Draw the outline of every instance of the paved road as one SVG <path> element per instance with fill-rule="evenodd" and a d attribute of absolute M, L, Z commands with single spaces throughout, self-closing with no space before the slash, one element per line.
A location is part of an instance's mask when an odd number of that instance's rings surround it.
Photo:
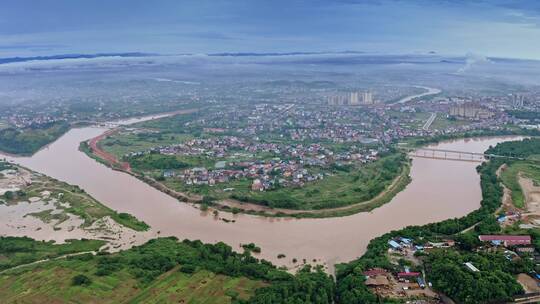
<path fill-rule="evenodd" d="M 437 113 L 432 113 L 431 115 L 423 126 L 422 129 L 426 131 L 429 130 L 430 127 L 432 123 L 433 123 L 437 116 Z"/>
<path fill-rule="evenodd" d="M 84 251 L 86 252 L 81 252 L 69 254 L 64 255 L 53 258 L 44 259 L 25 264 L 23 264 L 10 268 L 0 271 L 0 274 L 2 274 L 8 271 L 9 271 L 29 266 L 43 263 L 54 260 L 64 259 L 68 257 L 81 255 L 84 254 L 90 253 L 94 255 L 97 253 L 94 251 Z"/>

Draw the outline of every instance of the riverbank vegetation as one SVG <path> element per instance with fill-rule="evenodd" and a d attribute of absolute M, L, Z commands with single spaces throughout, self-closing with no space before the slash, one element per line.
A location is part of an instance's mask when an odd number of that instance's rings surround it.
<path fill-rule="evenodd" d="M 524 209 L 525 205 L 525 198 L 519 181 L 520 177 L 530 178 L 536 183 L 540 183 L 540 140 L 534 139 L 525 139 L 522 145 L 509 145 L 503 143 L 491 149 L 495 153 L 506 153 L 501 155 L 506 155 L 524 159 L 520 160 L 515 159 L 507 162 L 507 166 L 501 171 L 501 180 L 511 191 L 513 204 L 518 208 Z"/>
<path fill-rule="evenodd" d="M 35 173 L 25 168 L 0 161 L 0 168 L 4 167 L 14 171 L 4 178 L 3 182 L 8 183 L 17 182 L 19 190 L 15 191 L 7 191 L 0 197 L 7 203 L 12 205 L 31 200 L 39 200 L 51 205 L 51 207 L 39 212 L 29 213 L 28 215 L 38 218 L 47 223 L 51 223 L 56 227 L 63 222 L 69 219 L 69 214 L 74 215 L 83 220 L 82 227 L 87 228 L 91 226 L 97 221 L 106 217 L 109 217 L 119 224 L 137 231 L 145 231 L 149 229 L 148 225 L 129 214 L 117 212 L 97 201 L 78 186 L 70 185 L 47 176 Z"/>
<path fill-rule="evenodd" d="M 316 218 L 339 217 L 346 216 L 362 212 L 368 212 L 385 204 L 391 201 L 393 197 L 406 188 L 411 181 L 409 174 L 410 172 L 410 165 L 406 165 L 403 169 L 402 173 L 398 176 L 396 180 L 380 194 L 370 200 L 342 207 L 330 209 L 306 210 L 293 213 L 285 213 L 281 210 L 274 213 L 268 213 L 268 211 L 257 211 L 241 210 L 242 206 L 235 208 L 226 208 L 223 206 L 217 208 L 219 208 L 234 212 L 237 209 L 242 212 L 250 214 L 266 216 L 304 218 Z M 213 201 L 211 206 L 216 207 Z"/>
<path fill-rule="evenodd" d="M 64 209 L 60 204 L 60 208 L 63 212 L 72 214 L 77 216 L 84 220 L 84 226 L 88 227 L 96 221 L 105 217 L 110 217 L 115 221 L 120 224 L 136 231 L 144 231 L 150 229 L 147 224 L 126 213 L 119 213 L 107 207 L 91 197 L 78 187 L 69 185 L 55 180 L 49 180 L 47 184 L 38 185 L 34 189 L 31 185 L 27 195 L 38 195 L 37 191 L 50 191 L 52 197 L 61 197 L 61 201 L 68 204 Z"/>
<path fill-rule="evenodd" d="M 407 144 L 411 147 L 420 147 L 428 145 L 435 144 L 445 141 L 452 140 L 456 139 L 481 137 L 500 136 L 514 136 L 518 135 L 525 136 L 540 136 L 540 131 L 533 129 L 526 129 L 514 127 L 506 127 L 508 128 L 497 129 L 499 130 L 481 129 L 460 133 L 453 133 L 433 136 L 427 137 L 413 137 L 408 139 L 403 142 Z"/>
<path fill-rule="evenodd" d="M 11 128 L 6 128 L 0 129 L 0 151 L 1 151 L 13 154 L 24 155 L 29 155 L 33 154 L 46 145 L 54 141 L 69 130 L 70 126 L 67 122 L 63 121 L 56 122 L 27 127 L 23 129 Z"/>
<path fill-rule="evenodd" d="M 64 213 L 69 213 L 77 216 L 84 220 L 84 226 L 88 227 L 96 221 L 105 217 L 109 217 L 119 224 L 137 231 L 145 231 L 149 229 L 148 225 L 129 214 L 125 213 L 119 213 L 102 204 L 87 194 L 83 190 L 76 186 L 72 186 L 65 183 L 50 179 L 47 179 L 47 183 L 39 185 L 32 185 L 28 190 L 27 196 L 38 195 L 38 192 L 46 191 L 50 191 L 52 197 L 61 197 L 61 201 L 68 204 L 66 207 L 58 206 Z"/>
<path fill-rule="evenodd" d="M 533 163 L 529 161 L 514 161 L 501 172 L 501 180 L 511 191 L 512 202 L 516 207 L 521 209 L 525 207 L 525 197 L 519 182 L 520 177 L 530 178 L 537 183 L 540 183 L 540 161 Z M 537 151 L 540 153 L 540 150 Z"/>
<path fill-rule="evenodd" d="M 49 261 L 5 272 L 0 277 L 0 301 L 4 302 L 25 301 L 38 298 L 46 302 L 67 302 L 74 301 L 108 303 L 124 302 L 135 303 L 184 302 L 216 303 L 332 303 L 334 292 L 334 281 L 319 268 L 314 269 L 307 266 L 294 275 L 279 269 L 265 261 L 253 258 L 248 251 L 241 253 L 232 252 L 232 248 L 222 243 L 204 244 L 199 241 L 179 241 L 174 238 L 159 238 L 132 249 L 113 254 L 100 253 L 96 256 L 89 254 L 74 256 L 66 259 Z"/>
<path fill-rule="evenodd" d="M 513 163 L 508 159 L 493 159 L 477 167 L 481 180 L 482 199 L 480 208 L 463 217 L 443 221 L 422 226 L 411 226 L 400 230 L 387 233 L 370 241 L 366 253 L 360 258 L 349 263 L 336 265 L 336 300 L 340 303 L 370 303 L 381 301 L 363 283 L 365 279 L 362 272 L 374 267 L 379 267 L 395 271 L 395 267 L 388 258 L 388 241 L 396 237 L 406 237 L 412 239 L 414 243 L 423 243 L 427 241 L 440 241 L 444 239 L 455 239 L 459 244 L 458 248 L 438 251 L 429 254 L 424 260 L 424 268 L 428 279 L 432 282 L 435 289 L 462 303 L 484 303 L 496 301 L 508 301 L 514 296 L 524 292 L 513 275 L 534 270 L 532 263 L 524 259 L 510 261 L 500 253 L 489 254 L 470 250 L 478 245 L 478 234 L 496 234 L 502 230 L 493 215 L 501 204 L 503 190 L 496 172 L 504 163 Z M 489 149 L 486 154 L 511 155 L 527 158 L 539 153 L 540 139 L 527 139 L 523 141 L 501 143 Z M 468 272 L 463 267 L 464 261 L 473 261 L 475 265 L 481 265 L 479 272 Z M 534 230 L 529 233 L 533 236 L 536 250 L 540 249 L 539 234 Z M 474 225 L 474 229 L 464 234 L 459 233 Z"/>

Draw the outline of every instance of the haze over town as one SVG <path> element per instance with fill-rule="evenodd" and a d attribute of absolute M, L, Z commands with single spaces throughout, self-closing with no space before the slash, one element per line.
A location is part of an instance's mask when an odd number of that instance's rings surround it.
<path fill-rule="evenodd" d="M 226 1 L 56 1 L 6 0 L 0 11 L 0 303 L 89 303 L 537 303 L 540 299 L 540 30 L 540 5 L 535 1 L 358 0 Z"/>

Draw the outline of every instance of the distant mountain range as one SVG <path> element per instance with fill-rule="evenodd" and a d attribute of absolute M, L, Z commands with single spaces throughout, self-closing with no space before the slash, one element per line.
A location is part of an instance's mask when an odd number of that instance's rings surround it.
<path fill-rule="evenodd" d="M 138 57 L 161 56 L 166 56 L 168 55 L 163 55 L 151 53 L 135 52 L 126 52 L 124 53 L 108 53 L 86 54 L 67 54 L 44 56 L 22 57 L 16 57 L 0 58 L 0 64 L 34 61 L 56 60 L 69 59 L 89 59 L 105 57 Z M 340 52 L 269 52 L 265 53 L 249 52 L 234 52 L 214 53 L 206 54 L 204 55 L 215 57 L 253 57 L 276 56 L 314 55 L 333 54 L 364 54 L 364 52 L 354 51 L 344 51 Z M 186 53 L 184 54 L 174 54 L 177 55 L 185 55 L 183 56 L 197 55 L 190 53 Z"/>
<path fill-rule="evenodd" d="M 74 59 L 88 59 L 104 57 L 139 57 L 156 56 L 156 54 L 143 53 L 139 52 L 129 52 L 127 53 L 108 53 L 86 54 L 67 54 L 46 56 L 24 57 L 18 57 L 0 58 L 0 64 L 13 63 L 17 62 L 38 61 L 51 60 Z"/>
<path fill-rule="evenodd" d="M 305 63 L 348 64 L 354 63 L 375 64 L 388 64 L 405 63 L 426 64 L 433 63 L 464 64 L 466 57 L 461 56 L 445 57 L 432 52 L 421 54 L 376 54 L 359 51 L 339 51 L 337 52 L 236 52 L 230 52 L 201 54 L 211 57 L 274 57 L 299 56 L 298 60 Z M 136 52 L 125 52 L 121 53 L 107 53 L 85 54 L 66 54 L 45 56 L 0 58 L 0 64 L 35 61 L 59 60 L 68 59 L 88 59 L 108 57 L 121 57 L 126 58 L 149 57 L 186 56 L 191 56 L 202 55 L 193 53 L 173 54 L 163 54 Z M 495 58 L 489 58 L 489 60 L 501 61 L 514 61 L 513 59 Z M 331 56 L 332 55 L 359 55 L 358 58 Z M 310 55 L 329 55 L 328 59 L 320 56 L 308 56 Z M 306 59 L 301 57 L 307 55 Z"/>
<path fill-rule="evenodd" d="M 365 52 L 357 51 L 342 51 L 338 52 L 264 52 L 260 53 L 254 52 L 234 52 L 216 53 L 206 54 L 209 56 L 237 57 L 242 57 L 247 56 L 251 57 L 274 56 L 284 56 L 307 55 L 313 55 L 336 54 L 365 54 Z"/>

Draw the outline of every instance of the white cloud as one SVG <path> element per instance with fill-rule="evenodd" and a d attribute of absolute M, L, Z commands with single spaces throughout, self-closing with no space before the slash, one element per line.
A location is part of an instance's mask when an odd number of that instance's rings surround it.
<path fill-rule="evenodd" d="M 466 61 L 464 66 L 459 69 L 458 69 L 457 73 L 462 74 L 466 72 L 471 69 L 474 65 L 479 64 L 487 63 L 491 62 L 488 58 L 482 55 L 478 54 L 474 54 L 470 52 L 466 54 Z"/>

